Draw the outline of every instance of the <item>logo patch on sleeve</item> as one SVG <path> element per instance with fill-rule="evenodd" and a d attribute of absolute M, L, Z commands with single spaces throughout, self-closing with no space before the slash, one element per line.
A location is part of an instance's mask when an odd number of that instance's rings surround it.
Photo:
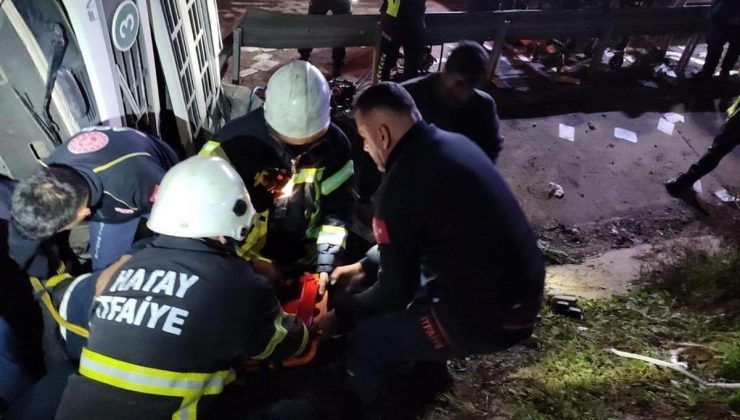
<path fill-rule="evenodd" d="M 88 132 L 84 132 L 79 134 L 70 140 L 67 146 L 69 151 L 75 154 L 83 154 L 95 152 L 101 150 L 108 144 L 109 140 L 107 135 L 99 131 L 92 131 Z"/>
<path fill-rule="evenodd" d="M 377 217 L 374 217 L 372 221 L 373 231 L 375 239 L 378 244 L 388 244 L 391 242 L 388 230 L 386 224 L 384 220 Z"/>

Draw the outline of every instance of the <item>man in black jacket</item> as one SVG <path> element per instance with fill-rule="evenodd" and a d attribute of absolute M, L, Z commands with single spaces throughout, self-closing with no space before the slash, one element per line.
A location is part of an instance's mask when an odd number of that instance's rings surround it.
<path fill-rule="evenodd" d="M 495 164 L 503 139 L 500 132 L 499 121 L 495 102 L 489 94 L 476 88 L 484 82 L 487 72 L 488 58 L 487 54 L 480 44 L 464 40 L 451 52 L 442 73 L 436 73 L 410 80 L 402 84 L 412 97 L 424 120 L 444 130 L 462 134 L 480 146 Z"/>
<path fill-rule="evenodd" d="M 544 281 L 544 265 L 530 226 L 515 199 L 489 159 L 470 141 L 459 135 L 440 130 L 423 121 L 410 96 L 401 86 L 393 83 L 382 83 L 368 89 L 356 100 L 355 117 L 367 151 L 384 174 L 377 198 L 373 227 L 380 254 L 380 267 L 376 283 L 363 293 L 336 302 L 336 319 L 344 328 L 356 322 L 350 352 L 349 369 L 350 381 L 367 409 L 376 405 L 388 370 L 402 363 L 421 361 L 439 361 L 474 353 L 485 353 L 508 348 L 531 335 L 541 303 Z M 320 321 L 322 326 L 332 323 L 329 315 Z"/>
<path fill-rule="evenodd" d="M 23 268 L 35 253 L 41 241 L 60 231 L 68 230 L 88 218 L 90 231 L 90 249 L 93 270 L 103 269 L 127 251 L 133 242 L 140 217 L 148 216 L 156 189 L 164 173 L 179 160 L 175 152 L 163 142 L 145 133 L 127 128 L 105 127 L 90 127 L 77 134 L 59 147 L 42 162 L 43 166 L 19 183 L 13 194 L 11 215 L 12 223 L 9 241 L 11 255 Z"/>
<path fill-rule="evenodd" d="M 269 79 L 264 106 L 230 122 L 217 135 L 217 140 L 206 143 L 199 154 L 216 155 L 227 158 L 245 182 L 258 214 L 255 220 L 255 227 L 239 250 L 240 254 L 253 262 L 261 273 L 277 279 L 283 275 L 292 278 L 307 271 L 320 273 L 325 282 L 335 267 L 345 245 L 353 200 L 351 188 L 354 169 L 349 141 L 343 132 L 330 121 L 330 91 L 327 81 L 315 67 L 305 61 L 296 61 L 282 67 Z"/>
<path fill-rule="evenodd" d="M 278 360 L 302 354 L 307 347 L 308 331 L 301 321 L 283 312 L 270 282 L 253 272 L 249 264 L 236 255 L 233 240 L 243 239 L 249 230 L 254 211 L 243 183 L 230 165 L 221 158 L 196 156 L 173 167 L 164 178 L 147 225 L 159 235 L 149 246 L 135 253 L 123 263 L 103 286 L 92 307 L 89 338 L 80 358 L 79 374 L 69 378 L 56 419 L 193 419 L 208 413 L 215 399 L 234 378 L 233 367 L 243 366 L 244 358 Z"/>

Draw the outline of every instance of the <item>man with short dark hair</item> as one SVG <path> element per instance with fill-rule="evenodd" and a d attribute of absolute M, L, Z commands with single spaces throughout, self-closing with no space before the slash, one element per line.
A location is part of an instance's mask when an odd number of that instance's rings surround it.
<path fill-rule="evenodd" d="M 487 73 L 488 55 L 478 43 L 463 40 L 451 53 L 442 72 L 420 77 L 403 83 L 404 88 L 411 94 L 423 118 L 428 122 L 442 129 L 462 134 L 471 139 L 495 162 L 501 149 L 502 138 L 495 100 L 487 93 L 477 88 L 484 82 Z"/>
<path fill-rule="evenodd" d="M 384 176 L 377 195 L 373 229 L 380 253 L 378 279 L 367 291 L 348 297 L 335 292 L 335 315 L 328 315 L 319 321 L 320 328 L 330 329 L 334 317 L 344 329 L 356 323 L 350 346 L 349 379 L 367 411 L 379 406 L 386 373 L 394 367 L 407 362 L 440 361 L 475 353 L 487 353 L 508 348 L 531 335 L 541 303 L 544 280 L 544 265 L 530 226 L 515 199 L 491 162 L 466 137 L 441 130 L 423 121 L 411 97 L 401 86 L 394 83 L 382 83 L 366 90 L 356 101 L 355 114 L 359 134 L 364 138 L 364 146 Z"/>
<path fill-rule="evenodd" d="M 42 240 L 57 232 L 70 229 L 89 218 L 90 236 L 90 250 L 93 270 L 103 269 L 124 253 L 132 243 L 141 217 L 149 214 L 159 182 L 166 171 L 179 160 L 175 152 L 163 142 L 145 133 L 127 128 L 91 127 L 80 132 L 55 150 L 43 163 L 44 167 L 40 168 L 18 184 L 13 194 L 11 215 L 12 223 L 9 241 L 11 255 L 21 266 L 25 266 Z"/>

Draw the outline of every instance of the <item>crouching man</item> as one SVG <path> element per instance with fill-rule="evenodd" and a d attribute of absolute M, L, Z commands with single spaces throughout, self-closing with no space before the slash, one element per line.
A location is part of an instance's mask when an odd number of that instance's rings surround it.
<path fill-rule="evenodd" d="M 364 138 L 364 146 L 384 176 L 378 191 L 373 227 L 380 254 L 377 281 L 365 292 L 335 301 L 334 316 L 341 327 L 354 326 L 348 366 L 350 383 L 360 398 L 366 415 L 382 406 L 386 378 L 395 366 L 409 362 L 442 361 L 471 354 L 499 351 L 514 345 L 531 335 L 541 303 L 544 283 L 544 266 L 531 228 L 517 202 L 488 157 L 466 137 L 441 130 L 423 121 L 410 95 L 399 84 L 382 83 L 366 90 L 356 101 L 355 114 L 359 133 Z M 329 314 L 319 322 L 324 331 L 329 329 L 334 321 Z M 361 273 L 339 269 L 354 280 L 362 279 Z M 362 271 L 362 265 L 356 264 L 356 271 Z"/>
<path fill-rule="evenodd" d="M 249 196 L 241 179 L 234 169 L 220 157 L 192 157 L 174 167 L 164 177 L 147 226 L 159 235 L 149 246 L 133 254 L 111 277 L 93 303 L 89 338 L 80 358 L 79 374 L 70 378 L 57 413 L 57 419 L 194 419 L 207 413 L 214 400 L 234 378 L 232 367 L 246 357 L 276 360 L 302 354 L 308 341 L 308 330 L 300 321 L 284 313 L 269 282 L 253 272 L 249 264 L 237 256 L 233 240 L 242 240 L 247 235 L 254 212 Z"/>

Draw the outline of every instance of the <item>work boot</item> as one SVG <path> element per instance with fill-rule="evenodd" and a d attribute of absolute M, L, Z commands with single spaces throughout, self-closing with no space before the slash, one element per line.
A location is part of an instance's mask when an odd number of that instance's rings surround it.
<path fill-rule="evenodd" d="M 720 71 L 719 78 L 718 78 L 720 82 L 726 82 L 729 80 L 730 74 L 729 70 L 724 70 L 724 69 Z"/>
<path fill-rule="evenodd" d="M 689 80 L 693 82 L 704 82 L 709 80 L 713 77 L 714 73 L 713 71 L 709 71 L 705 69 L 703 69 L 693 75 Z"/>
<path fill-rule="evenodd" d="M 691 207 L 697 210 L 704 215 L 708 215 L 708 212 L 701 205 L 695 191 L 693 189 L 693 183 L 687 178 L 686 174 L 681 174 L 679 177 L 671 179 L 664 184 L 667 191 L 671 196 L 679 199 Z"/>
<path fill-rule="evenodd" d="M 689 194 L 695 194 L 692 188 L 692 184 L 689 184 L 685 179 L 685 173 L 678 176 L 680 177 L 673 178 L 669 180 L 664 184 L 667 191 L 670 195 L 676 198 L 682 198 Z"/>

